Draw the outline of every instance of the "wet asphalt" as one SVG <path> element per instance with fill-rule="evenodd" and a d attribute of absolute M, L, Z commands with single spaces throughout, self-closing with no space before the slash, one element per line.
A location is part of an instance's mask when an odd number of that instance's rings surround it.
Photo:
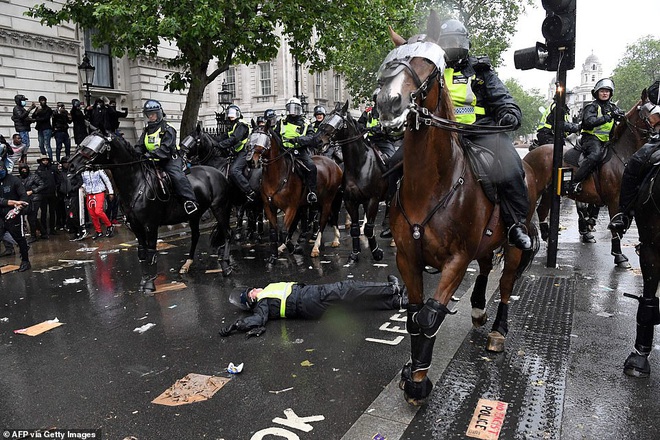
<path fill-rule="evenodd" d="M 198 439 L 248 439 L 271 438 L 331 439 L 466 438 L 437 436 L 434 424 L 449 423 L 434 416 L 432 403 L 420 411 L 406 405 L 396 384 L 399 371 L 409 356 L 409 339 L 403 330 L 405 314 L 394 311 L 374 311 L 335 307 L 319 321 L 278 320 L 270 322 L 263 336 L 247 340 L 241 333 L 223 339 L 216 332 L 243 314 L 226 300 L 232 290 L 280 281 L 315 283 L 333 282 L 347 278 L 384 281 L 389 273 L 398 274 L 389 240 L 378 239 L 386 254 L 383 261 L 375 263 L 364 249 L 357 267 L 346 266 L 351 240 L 343 230 L 340 248 L 327 248 L 319 259 L 309 258 L 310 244 L 304 244 L 304 255 L 284 255 L 273 268 L 266 268 L 267 244 L 237 243 L 232 250 L 233 275 L 226 277 L 212 271 L 220 266 L 208 247 L 207 233 L 200 239 L 199 258 L 189 275 L 177 274 L 188 248 L 185 228 L 161 228 L 163 245 L 158 258 L 160 287 L 182 282 L 186 288 L 146 296 L 136 291 L 140 277 L 133 235 L 122 226 L 115 237 L 71 243 L 64 234 L 31 245 L 32 271 L 5 273 L 0 280 L 0 430 L 49 428 L 100 429 L 104 439 Z M 634 269 L 615 269 L 609 250 L 606 213 L 602 212 L 596 232 L 597 244 L 580 244 L 572 201 L 562 204 L 562 229 L 559 242 L 558 268 L 545 268 L 546 247 L 543 243 L 533 267 L 522 277 L 532 279 L 545 276 L 562 277 L 573 280 L 575 298 L 564 382 L 559 401 L 561 421 L 542 438 L 581 439 L 655 439 L 659 366 L 654 352 L 651 356 L 652 376 L 648 379 L 632 379 L 622 374 L 622 366 L 634 339 L 636 303 L 622 296 L 623 292 L 640 293 L 642 280 L 634 248 L 638 235 L 633 227 L 622 243 Z M 437 381 L 471 331 L 467 293 L 477 275 L 471 268 L 450 307 L 462 312 L 445 320 L 436 348 L 430 376 Z M 190 372 L 232 379 L 209 400 L 181 406 L 154 405 L 151 401 Z M 55 317 L 65 324 L 33 338 L 13 332 Z M 243 372 L 233 376 L 226 372 L 229 362 L 245 364 Z M 425 276 L 425 290 L 431 293 L 439 275 Z M 142 334 L 133 330 L 146 324 L 156 324 Z M 18 259 L 4 257 L 0 264 L 16 263 Z M 326 230 L 325 241 L 329 244 L 332 234 Z M 489 294 L 497 288 L 491 280 Z"/>

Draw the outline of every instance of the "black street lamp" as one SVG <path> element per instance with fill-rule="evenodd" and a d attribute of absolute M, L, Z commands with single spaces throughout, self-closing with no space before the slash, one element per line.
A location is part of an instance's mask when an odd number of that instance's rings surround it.
<path fill-rule="evenodd" d="M 307 101 L 307 96 L 303 94 L 303 95 L 300 96 L 300 100 L 303 114 L 306 115 L 308 112 L 308 108 L 309 104 Z"/>
<path fill-rule="evenodd" d="M 229 90 L 225 80 L 223 80 L 220 91 L 218 91 L 218 103 L 220 107 L 221 111 L 220 113 L 216 112 L 216 117 L 217 129 L 219 133 L 226 133 L 228 129 L 225 112 L 228 106 L 233 103 L 233 93 Z"/>
<path fill-rule="evenodd" d="M 93 84 L 94 75 L 95 71 L 95 67 L 91 64 L 86 52 L 83 57 L 82 62 L 78 67 L 78 68 L 82 75 L 83 84 L 86 88 L 85 95 L 87 107 L 91 105 L 91 95 L 90 88 Z"/>

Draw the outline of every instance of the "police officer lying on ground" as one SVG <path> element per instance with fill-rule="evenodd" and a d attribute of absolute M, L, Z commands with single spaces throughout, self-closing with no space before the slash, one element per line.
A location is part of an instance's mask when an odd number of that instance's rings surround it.
<path fill-rule="evenodd" d="M 387 310 L 406 308 L 408 303 L 406 290 L 395 276 L 389 274 L 387 283 L 364 282 L 351 280 L 327 284 L 311 285 L 289 282 L 272 283 L 263 288 L 250 287 L 230 295 L 230 301 L 244 310 L 250 310 L 254 313 L 248 317 L 239 319 L 232 324 L 220 329 L 220 336 L 228 336 L 236 331 L 246 332 L 246 337 L 259 336 L 265 332 L 265 325 L 269 319 L 289 318 L 312 319 L 319 319 L 330 305 L 339 302 L 358 302 L 374 309 Z"/>

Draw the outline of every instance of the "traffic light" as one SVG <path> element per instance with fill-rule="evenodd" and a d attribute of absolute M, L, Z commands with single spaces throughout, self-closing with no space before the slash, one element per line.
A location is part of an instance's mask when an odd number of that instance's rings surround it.
<path fill-rule="evenodd" d="M 548 52 L 548 56 L 546 64 L 546 70 L 554 71 L 560 68 L 566 70 L 572 70 L 575 66 L 575 47 L 576 25 L 576 0 L 542 0 L 543 7 L 546 11 L 546 17 L 542 25 L 542 33 L 546 41 L 546 45 Z"/>

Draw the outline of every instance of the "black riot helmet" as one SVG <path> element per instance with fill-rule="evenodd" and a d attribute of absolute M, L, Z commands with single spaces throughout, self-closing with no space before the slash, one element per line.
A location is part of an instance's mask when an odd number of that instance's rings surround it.
<path fill-rule="evenodd" d="M 470 42 L 467 30 L 463 24 L 463 23 L 455 19 L 451 19 L 446 21 L 441 25 L 438 43 L 445 52 L 445 57 L 449 63 L 454 63 L 467 57 L 470 49 Z"/>
<path fill-rule="evenodd" d="M 314 107 L 313 115 L 316 116 L 320 114 L 324 115 L 325 117 L 326 113 L 326 109 L 321 105 L 318 105 Z"/>
<path fill-rule="evenodd" d="M 150 99 L 146 101 L 143 107 L 143 113 L 148 122 L 149 115 L 155 113 L 158 115 L 155 123 L 160 123 L 164 116 L 163 110 L 161 105 L 158 101 Z"/>

